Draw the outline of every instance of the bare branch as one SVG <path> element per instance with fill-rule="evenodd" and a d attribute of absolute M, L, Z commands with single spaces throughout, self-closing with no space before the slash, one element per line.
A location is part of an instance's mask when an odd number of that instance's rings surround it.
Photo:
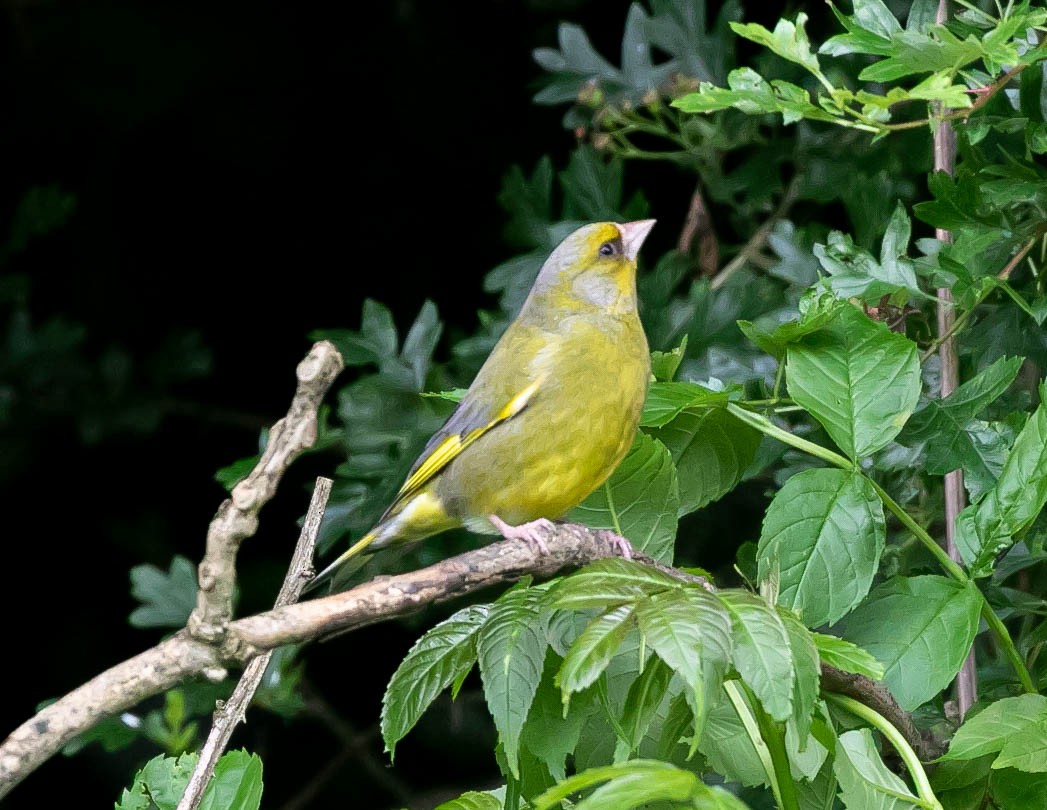
<path fill-rule="evenodd" d="M 237 725 L 244 720 L 246 711 L 259 685 L 272 657 L 272 650 L 251 660 L 229 700 L 216 709 L 212 729 L 201 751 L 196 765 L 178 806 L 178 810 L 196 810 L 213 775 L 216 763 L 226 748 Z M 315 552 L 316 540 L 332 486 L 331 479 L 321 477 L 317 479 L 313 494 L 290 566 L 274 605 L 280 607 L 297 602 L 313 572 L 312 563 Z"/>
<path fill-rule="evenodd" d="M 235 561 L 241 542 L 257 530 L 259 511 L 273 496 L 283 474 L 297 456 L 314 443 L 317 432 L 317 412 L 321 401 L 343 367 L 342 357 L 331 342 L 322 341 L 315 344 L 297 368 L 298 387 L 286 416 L 273 425 L 265 451 L 251 473 L 234 487 L 229 498 L 222 503 L 208 530 L 205 555 L 198 569 L 199 588 L 196 607 L 189 619 L 188 629 L 192 637 L 212 643 L 225 643 L 228 624 L 232 614 L 232 596 L 235 584 Z M 236 653 L 234 649 L 226 648 L 223 652 L 227 657 Z"/>
<path fill-rule="evenodd" d="M 951 288 L 944 287 L 937 290 L 937 326 L 939 335 L 949 335 L 941 343 L 938 350 L 940 362 L 941 397 L 945 398 L 959 386 L 959 367 L 954 330 L 956 317 Z M 945 474 L 944 482 L 946 549 L 950 557 L 958 563 L 961 559 L 955 539 L 956 518 L 966 505 L 963 469 L 957 469 Z M 957 149 L 955 132 L 950 121 L 940 119 L 933 135 L 934 169 L 954 176 Z M 960 718 L 964 716 L 977 699 L 976 670 L 974 652 L 972 647 L 956 679 L 956 692 Z M 935 21 L 943 26 L 949 18 L 949 0 L 939 0 Z M 950 231 L 938 228 L 935 235 L 941 242 L 953 242 Z M 936 113 L 940 115 L 944 111 L 940 105 L 936 105 Z"/>
<path fill-rule="evenodd" d="M 463 554 L 418 571 L 372 580 L 348 591 L 299 604 L 289 605 L 229 623 L 228 635 L 236 644 L 211 644 L 193 638 L 184 629 L 157 646 L 101 674 L 37 713 L 0 744 L 0 798 L 67 743 L 101 720 L 125 710 L 146 699 L 201 675 L 218 681 L 225 677 L 224 665 L 244 663 L 266 651 L 289 643 L 306 642 L 413 612 L 431 603 L 439 602 L 530 574 L 550 576 L 567 567 L 574 567 L 617 554 L 616 544 L 604 533 L 573 524 L 561 524 L 547 533 L 548 553 L 540 553 L 517 541 L 501 541 Z"/>
<path fill-rule="evenodd" d="M 849 696 L 869 707 L 884 717 L 899 731 L 923 762 L 929 762 L 944 754 L 947 745 L 929 732 L 922 732 L 914 723 L 910 715 L 900 707 L 886 686 L 862 675 L 846 672 L 830 666 L 821 665 L 821 686 L 823 690 Z"/>
<path fill-rule="evenodd" d="M 799 191 L 797 179 L 795 177 L 785 191 L 776 209 L 766 221 L 760 225 L 736 256 L 721 269 L 714 277 L 711 282 L 711 288 L 717 289 L 724 285 L 732 275 L 759 255 L 772 231 L 776 222 L 785 217 L 796 200 Z"/>

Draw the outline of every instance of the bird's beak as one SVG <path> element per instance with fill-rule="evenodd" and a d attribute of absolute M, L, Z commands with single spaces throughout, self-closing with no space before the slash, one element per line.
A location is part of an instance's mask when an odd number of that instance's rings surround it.
<path fill-rule="evenodd" d="M 640 248 L 657 220 L 649 219 L 621 224 L 617 224 L 621 237 L 625 256 L 631 261 L 636 261 Z"/>

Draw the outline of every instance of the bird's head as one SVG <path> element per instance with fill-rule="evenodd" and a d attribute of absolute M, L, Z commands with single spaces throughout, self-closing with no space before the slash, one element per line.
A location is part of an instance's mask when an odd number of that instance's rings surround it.
<path fill-rule="evenodd" d="M 636 305 L 636 260 L 640 248 L 656 220 L 649 219 L 625 223 L 602 222 L 586 225 L 569 234 L 554 250 L 544 264 L 535 282 L 532 296 L 552 296 L 557 307 L 594 306 L 611 311 L 634 310 Z"/>

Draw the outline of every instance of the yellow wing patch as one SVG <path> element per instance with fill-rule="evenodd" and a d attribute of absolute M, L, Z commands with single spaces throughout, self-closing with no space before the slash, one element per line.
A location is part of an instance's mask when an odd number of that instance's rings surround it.
<path fill-rule="evenodd" d="M 387 513 L 391 513 L 406 499 L 423 487 L 428 481 L 476 440 L 497 425 L 510 419 L 521 411 L 537 391 L 544 380 L 544 376 L 529 385 L 513 398 L 485 425 L 475 428 L 464 434 L 450 435 L 437 445 L 402 486 Z"/>

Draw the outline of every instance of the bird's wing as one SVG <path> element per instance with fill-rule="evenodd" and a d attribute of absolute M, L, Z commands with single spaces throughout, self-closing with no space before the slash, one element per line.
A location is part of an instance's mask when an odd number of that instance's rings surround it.
<path fill-rule="evenodd" d="M 445 424 L 429 441 L 412 468 L 407 479 L 381 519 L 393 514 L 409 499 L 425 486 L 439 472 L 476 440 L 497 426 L 511 419 L 521 412 L 539 389 L 543 381 L 543 377 L 532 382 L 510 398 L 501 408 L 491 415 L 490 410 L 470 398 L 467 394 Z"/>

